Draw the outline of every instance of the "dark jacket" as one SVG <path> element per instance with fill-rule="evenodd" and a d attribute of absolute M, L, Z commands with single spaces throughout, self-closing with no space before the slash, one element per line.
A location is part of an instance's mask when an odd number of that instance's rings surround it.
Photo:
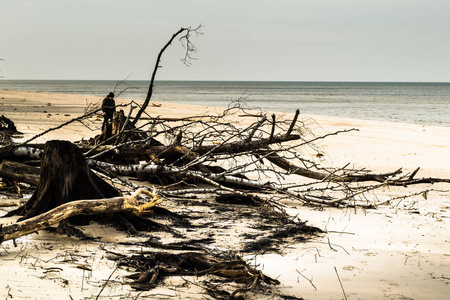
<path fill-rule="evenodd" d="M 103 99 L 102 106 L 102 111 L 106 113 L 106 115 L 110 118 L 112 118 L 113 114 L 115 110 L 115 100 L 108 97 L 107 97 Z"/>

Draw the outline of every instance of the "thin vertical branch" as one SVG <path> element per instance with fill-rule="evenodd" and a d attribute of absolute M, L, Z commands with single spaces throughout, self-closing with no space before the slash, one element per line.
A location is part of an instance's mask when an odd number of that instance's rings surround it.
<path fill-rule="evenodd" d="M 176 33 L 174 33 L 170 39 L 160 51 L 158 55 L 152 75 L 147 95 L 145 100 L 142 106 L 138 112 L 134 120 L 134 121 L 130 124 L 135 125 L 147 107 L 149 103 L 152 96 L 153 92 L 154 83 L 157 71 L 160 67 L 161 58 L 164 52 L 170 45 L 175 38 L 184 31 L 189 30 L 186 28 L 181 27 Z"/>
<path fill-rule="evenodd" d="M 336 274 L 342 290 L 344 295 L 344 299 L 347 300 L 347 298 L 343 285 L 341 281 L 337 270 L 336 267 L 334 267 Z"/>
<path fill-rule="evenodd" d="M 170 39 L 160 51 L 157 57 L 155 65 L 153 71 L 147 95 L 145 100 L 142 106 L 138 112 L 134 120 L 131 124 L 135 126 L 138 121 L 148 105 L 152 96 L 153 92 L 154 83 L 158 69 L 160 68 L 161 58 L 166 49 L 170 46 L 174 39 L 182 33 L 185 32 L 187 33 L 179 39 L 182 41 L 185 41 L 186 45 L 185 44 L 186 52 L 185 56 L 182 60 L 184 64 L 189 64 L 193 57 L 189 54 L 196 51 L 194 46 L 190 40 L 191 33 L 194 32 L 198 35 L 203 34 L 199 31 L 203 25 L 199 25 L 198 27 L 194 29 L 181 27 L 176 33 L 174 33 Z"/>
<path fill-rule="evenodd" d="M 298 108 L 295 113 L 294 119 L 293 120 L 287 132 L 286 131 L 286 136 L 289 136 L 293 130 L 294 127 L 298 117 L 298 116 L 300 112 Z"/>
<path fill-rule="evenodd" d="M 272 126 L 269 140 L 272 140 L 274 135 L 276 123 L 276 118 L 275 114 L 272 114 Z"/>
<path fill-rule="evenodd" d="M 247 138 L 247 141 L 251 141 L 251 140 L 255 134 L 256 132 L 262 125 L 267 119 L 266 116 L 263 116 L 255 125 Z"/>

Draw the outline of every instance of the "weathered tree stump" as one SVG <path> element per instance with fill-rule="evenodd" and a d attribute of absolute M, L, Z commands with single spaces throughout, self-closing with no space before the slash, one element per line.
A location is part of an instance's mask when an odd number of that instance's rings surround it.
<path fill-rule="evenodd" d="M 120 111 L 114 112 L 112 122 L 112 135 L 115 135 L 120 133 L 123 127 L 126 120 L 126 118 L 123 110 L 118 110 Z"/>
<path fill-rule="evenodd" d="M 112 124 L 109 120 L 102 129 L 102 133 L 98 136 L 98 143 L 103 142 L 109 139 L 112 135 Z"/>
<path fill-rule="evenodd" d="M 85 208 L 86 201 L 97 199 L 112 198 L 116 199 L 122 194 L 90 170 L 86 160 L 80 149 L 68 141 L 53 140 L 46 143 L 41 160 L 41 169 L 39 182 L 36 190 L 28 202 L 23 206 L 5 216 L 22 215 L 18 222 L 42 215 L 69 202 L 81 200 Z M 139 231 L 161 230 L 176 233 L 169 227 L 139 216 L 126 210 L 122 211 L 114 203 L 104 204 L 104 211 L 98 210 L 94 212 L 83 208 L 79 208 L 65 213 L 69 218 L 70 223 L 85 224 L 93 220 L 111 223 L 124 230 L 136 235 Z M 54 220 L 57 216 L 50 215 L 50 219 Z M 25 226 L 36 226 L 35 222 Z M 44 229 L 46 224 L 37 226 Z M 96 201 L 92 201 L 94 206 Z"/>
<path fill-rule="evenodd" d="M 82 153 L 76 146 L 67 141 L 62 141 L 54 140 L 46 143 L 41 160 L 41 170 L 39 183 L 36 190 L 28 202 L 22 207 L 11 213 L 23 215 L 21 220 L 36 216 L 68 202 L 77 200 L 111 198 L 121 194 L 114 188 L 96 175 L 90 170 Z"/>
<path fill-rule="evenodd" d="M 120 144 L 125 142 L 129 140 L 141 140 L 147 138 L 147 134 L 144 132 L 136 129 L 136 128 L 132 123 L 128 121 L 127 116 L 126 118 L 123 110 L 120 110 L 113 113 L 113 117 L 111 121 L 107 122 L 105 126 L 102 129 L 102 134 L 96 137 L 96 143 L 111 144 Z"/>
<path fill-rule="evenodd" d="M 1 114 L 0 119 L 0 144 L 4 145 L 8 145 L 12 143 L 12 139 L 15 135 L 19 135 L 22 133 L 17 130 L 17 129 L 13 121 Z"/>
<path fill-rule="evenodd" d="M 3 115 L 1 115 L 0 118 L 0 131 L 8 131 L 14 133 L 19 133 L 13 121 Z"/>

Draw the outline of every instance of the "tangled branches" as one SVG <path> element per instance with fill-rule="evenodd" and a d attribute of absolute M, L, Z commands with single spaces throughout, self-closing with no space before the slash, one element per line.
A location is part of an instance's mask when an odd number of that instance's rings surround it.
<path fill-rule="evenodd" d="M 298 120 L 298 111 L 292 120 L 274 116 L 269 117 L 263 113 L 249 114 L 239 101 L 218 115 L 191 116 L 184 118 L 162 118 L 149 116 L 136 128 L 124 131 L 126 136 L 138 132 L 141 138 L 133 140 L 127 139 L 124 143 L 102 146 L 99 150 L 87 145 L 81 145 L 90 160 L 91 167 L 119 176 L 134 176 L 158 185 L 166 196 L 187 192 L 186 185 L 190 193 L 202 193 L 206 191 L 221 195 L 225 193 L 248 197 L 270 203 L 275 203 L 274 199 L 290 199 L 313 205 L 327 205 L 339 207 L 355 206 L 370 207 L 376 206 L 376 202 L 369 200 L 367 194 L 386 185 L 404 185 L 416 183 L 446 181 L 439 178 L 413 179 L 417 172 L 403 176 L 401 169 L 389 173 L 375 174 L 363 169 L 352 169 L 347 166 L 336 168 L 320 165 L 321 152 L 314 142 L 333 135 L 342 134 L 356 129 L 344 130 L 317 136 L 303 122 Z M 208 187 L 205 191 L 205 183 Z"/>

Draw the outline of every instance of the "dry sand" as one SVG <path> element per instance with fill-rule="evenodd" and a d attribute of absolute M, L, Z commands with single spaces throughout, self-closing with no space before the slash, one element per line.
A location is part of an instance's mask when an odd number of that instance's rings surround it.
<path fill-rule="evenodd" d="M 417 196 L 372 210 L 342 210 L 327 208 L 321 211 L 288 203 L 288 211 L 315 226 L 328 231 L 326 235 L 304 244 L 294 244 L 282 250 L 282 254 L 259 255 L 255 259 L 266 274 L 279 279 L 283 284 L 276 288 L 282 293 L 308 299 L 344 299 L 344 295 L 349 299 L 449 299 L 450 289 L 450 235 L 449 231 L 450 201 L 449 184 L 439 183 L 433 185 L 425 184 L 405 187 L 393 187 L 380 190 L 377 195 L 381 199 L 432 189 L 427 199 Z M 115 267 L 114 262 L 107 260 L 101 246 L 114 251 L 124 251 L 112 242 L 128 238 L 110 229 L 95 224 L 90 230 L 108 238 L 101 243 L 90 243 L 45 232 L 17 239 L 17 248 L 10 241 L 0 245 L 0 297 L 7 299 L 94 299 L 100 294 L 99 299 L 155 298 L 164 299 L 202 298 L 202 290 L 192 285 L 190 289 L 183 289 L 174 278 L 173 288 L 168 285 L 149 292 L 139 293 L 120 283 L 127 271 Z M 360 130 L 327 138 L 320 144 L 325 154 L 324 163 L 330 162 L 337 166 L 343 166 L 349 163 L 357 167 L 364 167 L 376 172 L 392 171 L 401 167 L 408 173 L 420 166 L 419 177 L 435 177 L 450 178 L 450 128 L 316 116 L 302 116 L 302 121 L 312 125 L 318 133 L 354 128 Z M 25 139 L 83 114 L 86 103 L 99 103 L 101 98 L 87 96 L 0 90 L 0 112 L 13 120 Z M 34 142 L 43 142 L 53 139 L 77 140 L 94 136 L 103 122 L 101 118 L 93 118 L 84 125 L 77 123 L 49 133 Z M 147 110 L 153 115 L 174 117 L 214 112 L 215 108 L 162 103 L 161 107 L 152 106 Z M 4 224 L 15 220 L 10 218 L 0 220 Z M 7 211 L 0 207 L 0 216 Z M 109 283 L 102 289 L 110 275 Z M 90 266 L 87 271 L 81 266 Z"/>

